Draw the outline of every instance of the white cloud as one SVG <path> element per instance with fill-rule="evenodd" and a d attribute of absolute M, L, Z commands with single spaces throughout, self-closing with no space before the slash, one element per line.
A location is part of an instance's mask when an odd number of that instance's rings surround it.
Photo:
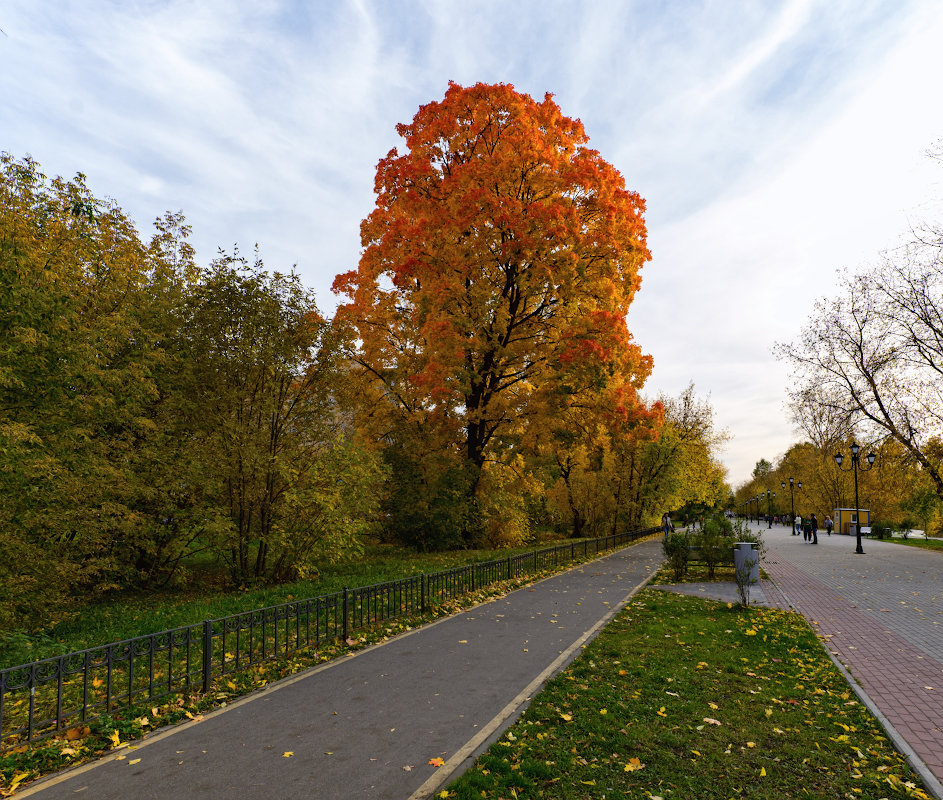
<path fill-rule="evenodd" d="M 85 172 L 96 194 L 114 196 L 143 227 L 166 209 L 183 209 L 194 228 L 198 255 L 207 261 L 219 246 L 260 244 L 268 266 L 284 269 L 295 262 L 327 311 L 335 304 L 328 288 L 335 274 L 354 267 L 359 253 L 359 221 L 371 210 L 375 163 L 399 140 L 393 126 L 410 120 L 420 104 L 442 97 L 448 82 L 506 81 L 538 97 L 553 91 L 565 114 L 582 118 L 594 145 L 646 199 L 653 261 L 629 319 L 637 340 L 657 361 L 649 392 L 679 393 L 692 378 L 701 394 L 710 393 L 721 424 L 736 435 L 725 456 L 734 482 L 744 479 L 760 457 L 773 458 L 794 439 L 781 407 L 786 376 L 769 352 L 773 340 L 794 337 L 815 299 L 831 290 L 835 267 L 858 264 L 895 240 L 927 196 L 940 170 L 920 155 L 943 131 L 937 79 L 942 72 L 943 10 L 935 0 L 784 0 L 775 4 L 698 2 L 654 3 L 483 0 L 470 6 L 437 0 L 296 3 L 222 0 L 60 3 L 53 15 L 32 0 L 13 0 L 0 20 L 0 89 L 5 99 L 0 149 L 33 154 L 50 174 Z"/>

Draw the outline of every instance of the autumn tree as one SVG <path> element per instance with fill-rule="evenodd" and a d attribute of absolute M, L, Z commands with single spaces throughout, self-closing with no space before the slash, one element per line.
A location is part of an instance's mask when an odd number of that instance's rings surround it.
<path fill-rule="evenodd" d="M 622 440 L 617 454 L 626 485 L 624 491 L 626 512 L 630 513 L 633 525 L 657 520 L 666 511 L 673 513 L 686 509 L 692 514 L 722 504 L 729 494 L 725 469 L 719 461 L 719 453 L 730 436 L 726 431 L 717 427 L 710 398 L 699 398 L 692 383 L 676 397 L 661 396 L 656 405 L 663 408 L 664 420 L 656 435 Z"/>
<path fill-rule="evenodd" d="M 155 410 L 160 401 L 158 374 L 167 366 L 166 343 L 189 264 L 182 221 L 172 214 L 159 221 L 154 239 L 147 245 L 116 203 L 94 197 L 79 174 L 74 180 L 48 179 L 34 160 L 0 157 L 0 578 L 0 618 L 5 611 L 22 621 L 53 613 L 72 594 L 90 594 L 139 582 L 139 556 L 152 548 L 144 544 L 142 498 L 151 491 L 161 461 L 151 461 L 149 475 L 141 468 L 156 435 Z"/>
<path fill-rule="evenodd" d="M 384 473 L 374 455 L 358 445 L 336 402 L 337 383 L 343 379 L 339 342 L 330 323 L 319 314 L 314 299 L 295 274 L 269 273 L 258 257 L 251 263 L 237 252 L 219 257 L 204 273 L 187 301 L 183 367 L 187 392 L 180 406 L 181 431 L 192 443 L 201 481 L 193 487 L 210 500 L 213 524 L 204 533 L 238 585 L 258 580 L 280 580 L 310 574 L 318 557 L 334 558 L 357 551 L 375 515 Z"/>
<path fill-rule="evenodd" d="M 939 497 L 943 500 L 943 466 L 927 445 L 943 434 L 943 232 L 936 231 L 884 256 L 877 265 L 861 275 L 844 274 L 836 297 L 818 302 L 798 341 L 777 346 L 777 355 L 791 366 L 795 379 L 789 391 L 793 418 L 806 430 L 827 422 L 843 435 L 853 431 L 873 441 L 889 438 L 899 443 L 924 470 Z"/>
<path fill-rule="evenodd" d="M 626 188 L 622 176 L 590 148 L 581 122 L 564 116 L 549 94 L 540 103 L 506 85 L 461 86 L 451 83 L 443 100 L 422 106 L 411 123 L 397 126 L 406 151 L 391 150 L 379 163 L 375 182 L 376 208 L 361 225 L 363 252 L 357 269 L 337 277 L 333 288 L 348 301 L 338 309 L 338 319 L 354 326 L 359 346 L 353 356 L 375 409 L 369 418 L 375 435 L 394 442 L 403 454 L 423 453 L 427 459 L 412 460 L 411 470 L 423 472 L 423 460 L 439 460 L 455 473 L 464 498 L 475 498 L 487 463 L 506 463 L 533 427 L 561 417 L 576 404 L 607 405 L 615 415 L 633 416 L 640 405 L 637 392 L 650 370 L 650 361 L 631 340 L 624 318 L 640 283 L 639 270 L 648 258 L 642 198 Z M 466 525 L 461 536 L 466 545 L 475 534 Z"/>

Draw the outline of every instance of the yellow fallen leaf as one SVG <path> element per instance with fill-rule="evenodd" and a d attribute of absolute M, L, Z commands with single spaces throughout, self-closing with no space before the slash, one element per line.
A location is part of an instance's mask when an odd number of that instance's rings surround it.
<path fill-rule="evenodd" d="M 129 765 L 133 765 L 139 763 L 141 760 L 141 758 L 135 758 L 137 759 L 133 759 L 128 762 Z"/>
<path fill-rule="evenodd" d="M 563 720 L 568 722 L 572 721 L 572 716 L 568 714 L 562 714 L 560 715 Z"/>
<path fill-rule="evenodd" d="M 708 704 L 710 708 L 715 710 L 720 708 L 717 704 L 713 702 L 709 702 Z"/>
<path fill-rule="evenodd" d="M 109 739 L 113 747 L 118 747 L 120 743 L 120 735 L 116 728 L 109 736 Z"/>
<path fill-rule="evenodd" d="M 429 760 L 428 764 L 435 767 L 440 767 L 444 765 L 444 758 L 436 757 Z"/>
<path fill-rule="evenodd" d="M 291 751 L 284 751 L 282 755 L 283 758 L 289 758 L 293 756 L 295 752 Z"/>
<path fill-rule="evenodd" d="M 11 794 L 19 785 L 21 783 L 28 777 L 29 773 L 27 772 L 16 772 L 13 777 L 8 788 Z"/>
<path fill-rule="evenodd" d="M 751 741 L 747 741 L 746 744 L 747 748 L 754 748 L 756 745 L 756 743 Z"/>
<path fill-rule="evenodd" d="M 667 717 L 666 709 L 663 705 L 656 713 L 660 716 L 663 717 Z"/>
<path fill-rule="evenodd" d="M 634 757 L 629 759 L 629 762 L 624 765 L 624 772 L 631 772 L 641 770 L 645 766 L 638 758 Z"/>
<path fill-rule="evenodd" d="M 709 724 L 719 726 L 723 723 L 715 719 L 711 718 L 703 718 L 703 721 Z"/>
<path fill-rule="evenodd" d="M 765 770 L 765 767 L 761 767 L 760 775 L 761 777 L 765 777 L 767 774 Z"/>
<path fill-rule="evenodd" d="M 700 757 L 701 755 L 701 753 L 699 751 L 695 750 L 691 750 L 692 753 L 696 756 Z"/>
<path fill-rule="evenodd" d="M 459 643 L 462 644 L 466 644 L 469 642 L 466 640 L 459 640 L 458 644 Z"/>
<path fill-rule="evenodd" d="M 603 708 L 599 710 L 599 712 L 601 715 L 605 715 L 608 713 L 606 708 Z"/>

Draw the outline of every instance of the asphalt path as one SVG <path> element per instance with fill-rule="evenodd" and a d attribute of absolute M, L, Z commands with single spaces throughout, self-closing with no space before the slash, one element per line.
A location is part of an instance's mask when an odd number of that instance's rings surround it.
<path fill-rule="evenodd" d="M 378 800 L 420 800 L 466 769 L 520 715 L 533 695 L 578 653 L 648 580 L 663 560 L 660 539 L 642 542 L 385 642 L 272 685 L 198 720 L 154 733 L 137 744 L 93 763 L 47 778 L 18 794 L 48 800 L 81 797 L 109 800 L 208 799 L 374 798 Z M 428 764 L 441 758 L 441 767 Z"/>

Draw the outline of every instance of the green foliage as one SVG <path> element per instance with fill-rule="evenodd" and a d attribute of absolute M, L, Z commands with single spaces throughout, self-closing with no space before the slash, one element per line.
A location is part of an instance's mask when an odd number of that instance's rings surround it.
<path fill-rule="evenodd" d="M 675 580 L 680 581 L 684 575 L 689 557 L 689 549 L 690 543 L 689 536 L 684 532 L 670 532 L 663 540 L 663 550 L 667 558 Z"/>
<path fill-rule="evenodd" d="M 731 552 L 734 542 L 732 525 L 728 519 L 721 515 L 715 515 L 705 520 L 702 529 L 692 537 L 692 544 L 699 548 L 701 560 L 705 563 L 708 571 L 708 580 L 714 580 L 717 565 L 723 561 L 729 561 Z"/>
<path fill-rule="evenodd" d="M 423 552 L 467 547 L 475 537 L 470 532 L 481 530 L 481 515 L 472 488 L 476 480 L 474 475 L 475 467 L 462 460 L 445 456 L 418 458 L 415 452 L 396 443 L 386 448 L 384 455 L 391 473 L 395 476 L 388 498 L 384 505 L 387 537 Z"/>

